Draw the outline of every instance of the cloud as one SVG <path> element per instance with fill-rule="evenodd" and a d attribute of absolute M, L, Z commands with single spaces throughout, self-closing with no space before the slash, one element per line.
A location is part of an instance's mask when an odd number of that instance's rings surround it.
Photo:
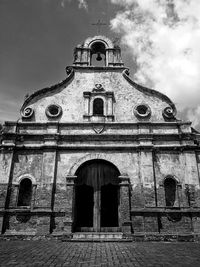
<path fill-rule="evenodd" d="M 84 9 L 88 10 L 88 5 L 86 1 L 84 0 L 80 0 L 78 1 L 79 3 L 78 7 L 80 8 L 84 8 Z"/>
<path fill-rule="evenodd" d="M 177 105 L 179 109 L 191 108 L 191 112 L 188 111 L 188 118 L 200 115 L 200 108 L 198 105 L 200 102 L 200 30 L 200 0 L 195 0 L 109 0 L 114 4 L 121 6 L 121 9 L 111 21 L 111 27 L 114 32 L 120 34 L 122 44 L 126 45 L 128 50 L 137 66 L 134 78 L 138 83 L 141 83 L 148 87 L 153 85 L 155 89 L 161 91 L 170 97 Z"/>
<path fill-rule="evenodd" d="M 186 113 L 186 117 L 191 121 L 192 121 L 192 126 L 196 128 L 196 126 L 199 130 L 200 128 L 200 119 L 199 121 L 200 115 L 200 105 L 198 106 L 197 107 L 192 109 L 193 108 L 188 109 Z"/>
<path fill-rule="evenodd" d="M 65 8 L 66 0 L 62 0 L 61 3 L 61 7 L 64 8 Z M 69 0 L 66 1 L 69 2 Z"/>
<path fill-rule="evenodd" d="M 88 5 L 86 0 L 77 0 L 78 2 L 78 7 L 81 9 L 82 8 L 86 10 L 88 10 Z M 61 0 L 61 7 L 65 8 L 67 2 L 68 3 L 69 3 L 73 0 Z"/>

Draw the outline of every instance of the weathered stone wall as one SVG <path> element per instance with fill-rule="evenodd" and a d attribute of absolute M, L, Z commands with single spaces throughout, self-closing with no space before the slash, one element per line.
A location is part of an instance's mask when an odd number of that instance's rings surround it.
<path fill-rule="evenodd" d="M 55 151 L 48 150 L 43 152 L 39 151 L 29 151 L 20 151 L 15 153 L 13 159 L 13 166 L 11 184 L 11 188 L 8 202 L 9 204 L 9 208 L 13 210 L 12 214 L 8 216 L 6 215 L 4 219 L 5 221 L 7 232 L 14 233 L 19 231 L 29 233 L 38 233 L 48 234 L 50 227 L 50 216 L 46 211 L 51 211 L 52 199 L 52 190 L 54 177 L 55 157 Z M 19 187 L 20 182 L 23 178 L 27 178 L 31 179 L 33 187 L 32 194 L 32 200 L 30 210 L 24 210 L 17 206 Z M 31 211 L 35 212 L 35 215 L 29 212 Z M 7 185 L 6 188 L 7 191 Z"/>
<path fill-rule="evenodd" d="M 11 171 L 12 155 L 12 151 L 1 151 L 0 156 L 0 209 L 4 208 L 5 206 L 6 197 L 7 191 L 7 187 L 9 180 L 10 173 Z"/>
<path fill-rule="evenodd" d="M 185 193 L 186 185 L 188 185 L 198 191 L 199 187 L 199 176 L 197 168 L 195 153 L 193 152 L 188 153 L 182 152 L 183 153 L 177 152 L 160 152 L 156 154 L 155 161 L 154 166 L 155 164 L 155 172 L 157 184 L 158 190 L 157 188 L 158 194 L 158 205 L 163 207 L 165 203 L 164 196 L 164 190 L 163 186 L 164 178 L 168 176 L 173 176 L 179 184 L 177 190 L 177 199 L 174 206 L 181 207 L 185 207 L 189 206 L 187 197 Z M 199 206 L 200 203 L 196 203 Z M 190 204 L 195 205 L 195 203 Z"/>
<path fill-rule="evenodd" d="M 43 151 L 18 151 L 13 158 L 12 183 L 10 196 L 9 207 L 16 210 L 15 212 L 6 217 L 7 229 L 6 233 L 18 233 L 43 234 L 65 232 L 70 232 L 73 220 L 73 198 L 74 192 L 73 186 L 67 186 L 67 177 L 73 177 L 80 165 L 89 160 L 103 159 L 112 163 L 119 169 L 120 174 L 130 178 L 131 208 L 132 229 L 134 233 L 156 233 L 171 234 L 197 232 L 200 228 L 200 222 L 199 217 L 195 215 L 183 214 L 177 217 L 170 217 L 170 213 L 156 213 L 148 209 L 165 207 L 165 195 L 163 183 L 165 178 L 170 175 L 174 177 L 178 182 L 176 198 L 174 206 L 180 208 L 199 207 L 198 197 L 199 195 L 199 179 L 195 153 L 186 153 L 163 151 L 164 152 L 157 151 L 154 156 L 151 150 L 127 152 L 125 151 L 89 152 L 68 151 L 64 150 L 58 151 L 54 149 L 48 149 Z M 19 210 L 17 206 L 18 189 L 20 181 L 25 177 L 32 179 L 33 187 L 32 206 L 30 211 Z M 5 199 L 8 181 L 4 180 L 5 182 L 3 188 L 1 185 L 1 197 L 2 209 L 5 204 Z M 189 188 L 190 198 L 189 204 L 186 188 Z M 123 202 L 122 204 L 122 213 L 127 214 L 127 210 L 123 210 Z M 6 153 L 5 158 L 9 159 L 11 155 Z M 0 216 L 0 222 L 3 222 L 2 216 Z M 8 170 L 6 174 L 8 178 Z M 146 212 L 142 211 L 146 208 Z M 135 210 L 140 211 L 135 213 Z"/>
<path fill-rule="evenodd" d="M 12 189 L 10 199 L 10 207 L 16 207 L 17 205 L 17 199 L 20 181 L 24 178 L 30 178 L 33 184 L 37 184 L 38 187 L 45 182 L 42 181 L 42 159 L 43 161 L 42 153 L 38 151 L 26 151 L 28 150 L 20 152 L 20 151 L 15 153 L 13 158 L 14 164 L 13 162 L 13 167 L 12 174 L 13 172 L 12 179 Z"/>
<path fill-rule="evenodd" d="M 75 172 L 82 163 L 88 160 L 97 159 L 97 158 L 107 160 L 115 164 L 122 174 L 126 175 L 130 178 L 131 186 L 131 208 L 158 207 L 165 207 L 165 194 L 163 184 L 164 178 L 169 175 L 171 175 L 175 177 L 179 183 L 177 191 L 175 206 L 180 207 L 187 207 L 188 205 L 187 197 L 185 191 L 185 172 L 189 175 L 193 175 L 193 182 L 197 184 L 198 176 L 198 172 L 192 173 L 190 169 L 194 170 L 194 163 L 188 167 L 187 172 L 185 169 L 185 162 L 182 157 L 186 158 L 184 154 L 173 152 L 157 153 L 154 164 L 155 164 L 155 174 L 153 170 L 153 161 L 152 152 L 139 152 L 129 153 L 123 152 L 92 153 L 65 153 L 64 151 L 59 153 L 57 180 L 55 199 L 55 210 L 60 211 L 68 211 L 71 217 L 70 211 L 72 203 L 72 190 L 69 195 L 66 190 L 66 177 L 69 175 L 75 175 Z M 154 213 L 150 213 L 142 216 L 133 216 L 133 230 L 136 232 L 151 232 L 176 233 L 180 232 L 184 233 L 189 232 L 193 229 L 191 218 L 183 215 L 180 221 L 172 222 L 166 215 L 162 216 L 158 216 Z M 59 222 L 62 227 L 58 225 L 60 229 L 64 229 L 64 223 Z M 63 218 L 57 219 L 63 221 Z"/>

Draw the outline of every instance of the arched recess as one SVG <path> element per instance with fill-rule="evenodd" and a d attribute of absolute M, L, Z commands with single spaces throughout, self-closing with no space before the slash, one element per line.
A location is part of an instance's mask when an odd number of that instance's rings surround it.
<path fill-rule="evenodd" d="M 96 42 L 102 42 L 105 46 L 107 48 L 114 48 L 114 46 L 111 40 L 107 38 L 104 36 L 97 36 L 90 38 L 86 39 L 84 43 L 84 47 L 92 48 L 90 47 Z"/>
<path fill-rule="evenodd" d="M 76 176 L 76 173 L 79 167 L 84 163 L 91 160 L 102 160 L 107 161 L 111 163 L 119 170 L 120 174 L 120 175 L 124 175 L 123 171 L 121 169 L 119 165 L 118 167 L 118 161 L 114 159 L 110 156 L 109 155 L 95 154 L 87 154 L 87 155 L 81 158 L 73 165 L 72 166 L 69 171 L 67 175 L 67 176 L 71 177 L 72 176 Z"/>
<path fill-rule="evenodd" d="M 29 178 L 25 178 L 21 180 L 19 186 L 19 190 L 17 202 L 17 206 L 31 206 L 32 194 L 32 182 Z"/>
<path fill-rule="evenodd" d="M 36 180 L 34 176 L 28 173 L 26 173 L 16 178 L 16 182 L 15 182 L 12 184 L 19 185 L 21 180 L 25 178 L 27 178 L 31 180 L 32 184 L 32 185 L 36 185 Z"/>
<path fill-rule="evenodd" d="M 167 176 L 164 180 L 165 199 L 165 205 L 168 207 L 173 207 L 175 203 L 176 199 L 177 191 L 177 181 L 171 176 Z"/>
<path fill-rule="evenodd" d="M 101 159 L 94 160 L 90 160 L 83 163 L 76 171 L 75 190 L 74 206 L 73 231 L 107 231 L 109 227 L 116 230 L 119 226 L 119 215 L 120 195 L 119 184 L 120 182 L 119 177 L 120 173 L 116 166 L 109 162 Z"/>
<path fill-rule="evenodd" d="M 175 211 L 177 210 L 174 209 L 179 208 L 180 203 L 179 202 L 178 182 L 175 178 L 173 178 L 175 177 L 168 175 L 170 176 L 165 177 L 164 182 L 164 188 L 165 200 L 165 204 L 166 208 L 173 208 L 174 212 L 172 213 L 167 213 L 167 217 L 169 221 L 176 222 L 180 221 L 182 217 L 181 213 Z"/>
<path fill-rule="evenodd" d="M 17 179 L 13 182 L 14 190 L 14 194 L 16 197 L 16 206 L 20 207 L 21 206 L 31 206 L 33 205 L 36 191 L 36 187 L 37 185 L 36 180 L 34 176 L 28 173 L 26 173 L 22 175 L 16 178 Z M 26 181 L 29 183 L 24 183 L 24 181 Z M 28 186 L 28 191 L 27 189 Z"/>
<path fill-rule="evenodd" d="M 94 99 L 93 102 L 93 116 L 103 116 L 105 114 L 104 109 L 105 104 L 104 106 L 104 100 L 101 98 L 98 97 Z"/>

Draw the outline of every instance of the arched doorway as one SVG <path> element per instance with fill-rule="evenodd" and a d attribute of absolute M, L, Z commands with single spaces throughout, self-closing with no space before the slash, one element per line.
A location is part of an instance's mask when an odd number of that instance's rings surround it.
<path fill-rule="evenodd" d="M 74 224 L 73 231 L 93 231 L 97 232 L 112 231 L 119 231 L 119 181 L 118 177 L 120 174 L 117 168 L 111 163 L 104 160 L 92 160 L 88 161 L 80 166 L 76 173 L 77 178 L 75 184 L 75 190 L 74 213 Z"/>

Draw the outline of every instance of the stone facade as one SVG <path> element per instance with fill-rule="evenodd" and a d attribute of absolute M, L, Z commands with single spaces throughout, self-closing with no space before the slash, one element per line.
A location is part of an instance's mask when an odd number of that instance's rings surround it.
<path fill-rule="evenodd" d="M 131 80 L 127 69 L 123 64 L 120 53 L 120 48 L 113 45 L 111 41 L 103 36 L 89 38 L 81 45 L 77 46 L 74 53 L 74 62 L 72 66 L 66 68 L 67 76 L 61 83 L 35 92 L 26 98 L 21 109 L 21 118 L 16 122 L 5 122 L 1 131 L 0 158 L 0 225 L 1 235 L 63 235 L 71 237 L 74 232 L 80 231 L 107 232 L 114 231 L 121 232 L 126 236 L 163 236 L 198 235 L 200 231 L 200 179 L 199 175 L 200 161 L 199 134 L 191 127 L 191 123 L 176 119 L 176 107 L 168 97 L 157 91 L 140 86 Z M 92 162 L 96 163 L 102 168 L 106 164 L 117 171 L 118 175 L 116 179 L 105 176 L 105 184 L 100 181 L 96 191 L 91 196 L 93 203 L 92 210 L 93 225 L 81 225 L 75 222 L 77 213 L 78 193 L 77 188 L 81 186 L 78 174 L 82 167 Z M 107 221 L 102 227 L 103 194 L 101 186 L 108 184 L 116 185 L 118 199 L 106 197 L 103 202 L 112 203 L 117 209 L 117 218 L 115 223 Z M 94 66 L 92 60 L 95 55 L 102 59 L 102 65 Z M 87 195 L 86 190 L 83 194 L 83 202 Z M 82 184 L 89 186 L 86 181 Z"/>

